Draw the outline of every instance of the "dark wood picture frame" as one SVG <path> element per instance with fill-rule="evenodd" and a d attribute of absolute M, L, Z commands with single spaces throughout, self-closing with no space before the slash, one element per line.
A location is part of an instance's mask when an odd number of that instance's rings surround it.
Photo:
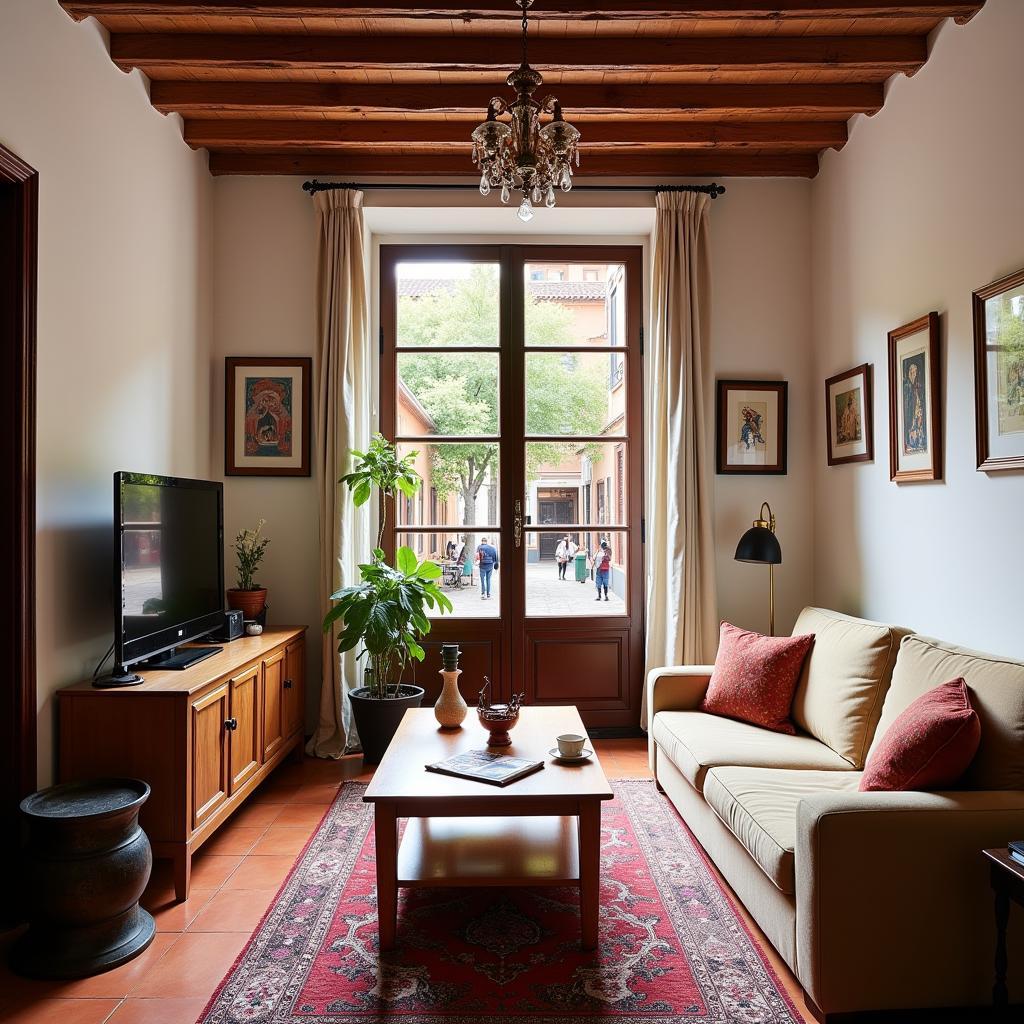
<path fill-rule="evenodd" d="M 826 443 L 827 465 L 834 466 L 870 462 L 874 461 L 873 380 L 873 369 L 871 363 L 864 363 L 828 378 L 825 382 L 826 430 Z M 851 455 L 835 456 L 832 445 L 834 408 L 831 393 L 832 387 L 845 381 L 853 381 L 859 377 L 862 397 L 861 419 L 865 452 Z"/>
<path fill-rule="evenodd" d="M 939 314 L 933 311 L 888 333 L 889 422 L 890 479 L 894 482 L 939 481 L 943 479 L 943 422 L 942 379 L 940 359 Z M 926 331 L 928 335 L 927 349 L 930 371 L 928 375 L 928 394 L 931 409 L 924 411 L 930 423 L 930 467 L 908 470 L 900 470 L 899 429 L 899 404 L 902 400 L 902 388 L 897 364 L 899 343 L 906 338 Z"/>
<path fill-rule="evenodd" d="M 977 469 L 982 472 L 1024 470 L 1024 449 L 1020 455 L 994 455 L 991 450 L 991 440 L 989 436 L 989 386 L 986 302 L 1008 291 L 1024 287 L 1024 268 L 972 293 L 975 358 L 975 390 Z"/>
<path fill-rule="evenodd" d="M 716 473 L 728 475 L 783 475 L 787 474 L 788 450 L 788 382 L 783 380 L 749 380 L 723 379 L 716 382 Z M 728 459 L 729 437 L 726 420 L 728 413 L 728 396 L 731 391 L 760 391 L 778 396 L 778 421 L 775 427 L 778 439 L 776 460 L 772 463 L 754 464 L 744 464 L 730 463 Z"/>
<path fill-rule="evenodd" d="M 311 475 L 312 376 L 312 358 L 295 356 L 287 357 L 233 357 L 225 357 L 225 476 L 282 476 L 307 477 Z M 286 467 L 274 466 L 269 458 L 267 466 L 238 465 L 235 456 L 235 421 L 236 405 L 235 370 L 247 367 L 282 367 L 300 371 L 302 411 L 297 423 L 293 422 L 293 440 L 299 450 L 300 464 Z M 296 427 L 301 431 L 301 436 L 294 438 Z"/>

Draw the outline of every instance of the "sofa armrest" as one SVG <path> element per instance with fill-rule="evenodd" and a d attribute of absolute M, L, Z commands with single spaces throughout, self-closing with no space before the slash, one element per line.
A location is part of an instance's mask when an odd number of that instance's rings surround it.
<path fill-rule="evenodd" d="M 646 682 L 646 702 L 650 766 L 653 773 L 656 768 L 656 757 L 653 736 L 654 717 L 661 710 L 694 710 L 699 707 L 706 691 L 714 666 L 681 665 L 653 669 L 648 674 Z"/>
<path fill-rule="evenodd" d="M 798 804 L 795 861 L 797 909 L 797 963 L 800 982 L 819 1008 L 828 1014 L 875 1009 L 978 1005 L 988 1001 L 993 978 L 994 929 L 988 866 L 980 851 L 1005 845 L 1009 839 L 1024 835 L 1024 791 L 849 793 L 815 794 Z M 1010 992 L 1018 999 L 1024 997 L 1024 958 L 1017 958 Z"/>

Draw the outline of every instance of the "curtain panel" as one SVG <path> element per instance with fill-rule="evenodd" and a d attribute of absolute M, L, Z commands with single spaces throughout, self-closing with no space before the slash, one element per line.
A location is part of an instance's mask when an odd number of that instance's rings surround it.
<path fill-rule="evenodd" d="M 647 559 L 646 670 L 673 665 L 710 663 L 714 657 L 718 636 L 709 439 L 711 411 L 709 367 L 710 283 L 708 240 L 709 195 L 665 192 L 657 194 L 651 293 L 651 343 L 648 348 L 648 400 L 646 408 L 647 467 Z M 646 687 L 640 721 L 647 728 Z"/>
<path fill-rule="evenodd" d="M 372 548 L 370 504 L 356 509 L 337 481 L 350 470 L 351 449 L 366 450 L 370 439 L 371 405 L 371 348 L 361 191 L 331 190 L 314 195 L 317 234 L 316 325 L 317 330 L 315 463 L 319 489 L 319 590 L 322 616 L 331 608 L 330 593 L 359 581 L 358 562 L 365 560 Z M 354 652 L 337 653 L 337 627 L 321 637 L 322 685 L 318 726 L 306 749 L 312 755 L 336 758 L 358 749 L 347 691 L 362 684 Z"/>

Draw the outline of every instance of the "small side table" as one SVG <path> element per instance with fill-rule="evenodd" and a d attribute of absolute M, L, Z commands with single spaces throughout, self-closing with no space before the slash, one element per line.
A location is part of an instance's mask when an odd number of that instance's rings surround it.
<path fill-rule="evenodd" d="M 1006 847 L 982 850 L 990 865 L 991 883 L 995 896 L 996 946 L 995 959 L 995 981 L 993 987 L 993 1006 L 1004 1007 L 1008 1005 L 1008 992 L 1006 982 L 1008 960 L 1006 936 L 1011 900 L 1024 907 L 1024 865 L 1015 860 Z"/>

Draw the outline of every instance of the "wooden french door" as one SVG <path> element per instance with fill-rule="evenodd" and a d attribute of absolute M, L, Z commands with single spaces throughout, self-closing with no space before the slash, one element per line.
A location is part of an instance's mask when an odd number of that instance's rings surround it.
<path fill-rule="evenodd" d="M 588 727 L 635 728 L 639 722 L 643 662 L 642 411 L 642 259 L 639 247 L 467 246 L 383 246 L 381 250 L 380 429 L 405 455 L 414 451 L 423 486 L 416 500 L 399 502 L 385 542 L 388 551 L 402 544 L 440 563 L 455 613 L 432 618 L 425 662 L 416 667 L 416 679 L 433 701 L 440 689 L 440 645 L 457 641 L 462 649 L 460 686 L 471 704 L 487 676 L 497 700 L 522 691 L 530 704 L 575 704 Z M 498 568 L 487 579 L 474 555 L 484 542 L 498 552 Z M 566 543 L 573 557 L 561 568 Z"/>

